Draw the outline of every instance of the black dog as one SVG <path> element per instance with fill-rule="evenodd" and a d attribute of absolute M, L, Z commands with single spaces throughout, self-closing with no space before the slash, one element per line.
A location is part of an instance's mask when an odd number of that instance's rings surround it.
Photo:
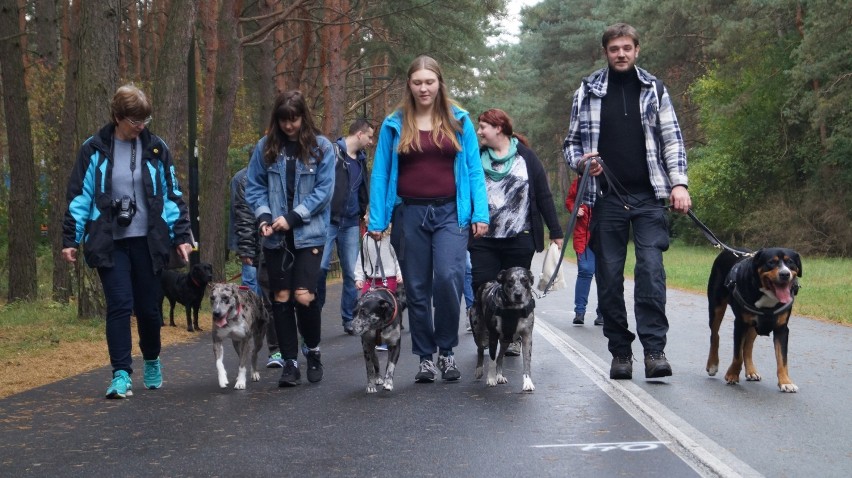
<path fill-rule="evenodd" d="M 488 282 L 479 287 L 470 318 L 475 341 L 477 345 L 477 364 L 474 377 L 479 380 L 483 374 L 484 350 L 488 347 L 490 358 L 487 377 L 487 386 L 494 386 L 509 382 L 503 374 L 502 362 L 508 346 L 519 337 L 522 341 L 523 369 L 523 391 L 534 391 L 535 387 L 531 379 L 531 357 L 535 302 L 532 293 L 533 276 L 529 270 L 521 267 L 513 267 L 499 272 L 496 280 Z M 499 354 L 497 354 L 497 344 L 499 340 L 500 346 Z"/>
<path fill-rule="evenodd" d="M 383 287 L 372 288 L 367 291 L 359 298 L 354 311 L 352 325 L 354 333 L 361 336 L 362 346 L 367 374 L 366 393 L 375 393 L 379 384 L 387 391 L 393 390 L 393 376 L 400 353 L 400 345 L 402 314 L 407 305 L 403 285 L 399 283 L 396 295 L 388 289 Z M 383 342 L 388 346 L 388 356 L 385 377 L 380 376 L 380 366 L 375 346 Z"/>
<path fill-rule="evenodd" d="M 162 272 L 161 282 L 164 295 L 164 299 L 168 299 L 170 306 L 170 326 L 176 326 L 174 319 L 174 311 L 176 302 L 182 304 L 186 307 L 187 331 L 201 331 L 198 320 L 199 309 L 202 302 L 207 284 L 212 280 L 212 266 L 208 263 L 198 263 L 192 266 L 189 273 L 183 273 L 167 269 Z"/>
<path fill-rule="evenodd" d="M 728 304 L 735 315 L 733 360 L 725 375 L 728 384 L 737 384 L 744 363 L 746 380 L 758 382 L 762 378 L 755 367 L 752 357 L 752 349 L 757 335 L 767 336 L 772 333 L 776 357 L 778 385 L 782 392 L 797 392 L 798 388 L 789 377 L 787 364 L 788 324 L 795 295 L 798 291 L 798 278 L 803 276 L 800 255 L 791 249 L 779 248 L 765 248 L 751 254 L 735 254 L 729 251 L 722 251 L 714 262 L 708 284 L 709 325 L 711 330 L 710 347 L 706 370 L 711 377 L 718 372 L 719 329 Z"/>

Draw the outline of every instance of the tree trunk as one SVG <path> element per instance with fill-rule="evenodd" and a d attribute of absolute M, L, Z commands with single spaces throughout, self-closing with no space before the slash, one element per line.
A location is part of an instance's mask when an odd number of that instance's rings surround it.
<path fill-rule="evenodd" d="M 216 62 L 217 66 L 216 70 L 211 123 L 205 126 L 206 135 L 202 150 L 203 170 L 201 177 L 201 197 L 210 199 L 200 201 L 200 210 L 201 260 L 213 264 L 214 280 L 219 281 L 224 280 L 225 247 L 226 243 L 224 235 L 227 200 L 220 192 L 229 190 L 228 153 L 237 90 L 240 81 L 241 49 L 238 21 L 242 7 L 242 0 L 224 0 L 221 5 L 218 26 L 219 47 Z"/>
<path fill-rule="evenodd" d="M 121 0 L 102 0 L 98 2 L 81 2 L 81 16 L 79 24 L 79 51 L 78 62 L 76 84 L 76 131 L 72 131 L 76 142 L 72 150 L 75 155 L 83 141 L 105 124 L 110 118 L 109 105 L 117 86 L 118 44 L 118 35 L 120 24 Z M 104 296 L 96 271 L 82 265 L 78 267 L 79 292 L 78 301 L 78 315 L 82 318 L 90 318 L 103 317 L 106 309 Z M 75 81 L 72 77 L 67 81 Z M 82 262 L 82 255 L 78 261 Z"/>
<path fill-rule="evenodd" d="M 61 226 L 65 207 L 65 185 L 67 178 L 68 161 L 71 141 L 70 135 L 58 133 L 68 129 L 61 128 L 62 114 L 61 108 L 42 108 L 41 120 L 44 128 L 48 131 L 48 143 L 41 148 L 46 159 L 45 172 L 47 182 L 48 214 L 47 212 L 48 235 L 52 252 L 52 300 L 63 304 L 71 298 L 71 267 L 58 253 L 62 248 Z M 66 64 L 65 73 L 69 72 L 67 55 L 60 56 L 59 40 L 60 36 L 56 2 L 52 0 L 35 0 L 32 10 L 38 13 L 32 20 L 35 26 L 34 38 L 38 49 L 37 53 L 44 68 L 46 78 L 55 78 L 63 74 L 60 61 Z M 62 106 L 62 91 L 56 89 L 52 93 L 54 104 Z M 70 6 L 64 2 L 66 11 L 61 12 L 63 18 L 72 14 Z M 65 95 L 72 96 L 68 92 L 66 87 Z M 73 118 L 65 123 L 71 124 Z M 76 20 L 70 24 L 76 25 Z"/>
<path fill-rule="evenodd" d="M 162 47 L 160 51 L 160 57 L 157 61 L 158 69 L 152 91 L 153 111 L 154 120 L 152 126 L 170 147 L 176 169 L 183 185 L 188 185 L 188 155 L 187 146 L 188 98 L 187 83 L 189 50 L 192 46 L 192 39 L 197 11 L 197 6 L 195 2 L 176 1 L 171 3 Z M 181 186 L 188 204 L 190 199 L 186 196 L 188 188 Z"/>
<path fill-rule="evenodd" d="M 19 26 L 20 16 L 16 0 L 1 0 L 0 5 L 0 66 L 3 90 L 3 104 L 6 120 L 10 177 L 8 247 L 9 301 L 22 300 L 35 300 L 37 296 L 37 284 L 35 246 L 34 241 L 37 234 L 36 213 L 36 178 L 33 158 L 31 125 L 29 113 L 22 44 L 25 35 Z"/>
<path fill-rule="evenodd" d="M 344 19 L 339 12 L 344 11 L 341 0 L 329 0 L 328 7 L 325 11 L 325 20 L 328 24 L 323 27 L 321 37 L 323 43 L 322 50 L 326 61 L 322 63 L 323 91 L 323 118 L 321 130 L 332 139 L 341 136 L 345 105 L 346 61 L 343 56 L 345 31 L 339 23 Z"/>

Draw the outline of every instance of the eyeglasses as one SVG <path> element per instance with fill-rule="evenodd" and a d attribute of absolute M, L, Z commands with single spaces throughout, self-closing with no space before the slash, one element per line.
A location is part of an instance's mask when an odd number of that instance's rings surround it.
<path fill-rule="evenodd" d="M 152 121 L 152 117 L 150 116 L 140 121 L 134 121 L 134 120 L 130 118 L 126 118 L 129 123 L 134 127 L 138 127 L 139 125 L 143 125 L 147 127 L 151 122 Z"/>

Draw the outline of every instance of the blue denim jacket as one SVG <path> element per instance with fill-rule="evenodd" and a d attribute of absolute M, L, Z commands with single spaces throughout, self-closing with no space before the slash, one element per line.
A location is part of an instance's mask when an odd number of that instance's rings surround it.
<path fill-rule="evenodd" d="M 328 225 L 330 220 L 330 203 L 334 186 L 334 172 L 335 154 L 331 143 L 325 136 L 317 136 L 318 147 L 313 152 L 322 158 L 318 163 L 312 154 L 307 165 L 299 159 L 296 163 L 294 208 L 287 204 L 286 185 L 285 157 L 282 150 L 274 164 L 266 166 L 263 157 L 263 151 L 267 138 L 263 137 L 258 143 L 250 160 L 248 169 L 245 196 L 257 219 L 267 212 L 274 218 L 283 216 L 291 210 L 298 214 L 303 220 L 303 224 L 293 230 L 296 249 L 321 246 L 325 244 Z M 273 249 L 282 247 L 284 234 L 277 232 L 261 240 L 263 247 Z"/>

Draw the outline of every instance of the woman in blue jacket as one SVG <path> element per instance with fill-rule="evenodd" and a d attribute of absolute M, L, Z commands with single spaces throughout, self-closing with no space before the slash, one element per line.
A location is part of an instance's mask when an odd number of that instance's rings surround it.
<path fill-rule="evenodd" d="M 188 261 L 192 246 L 189 217 L 176 176 L 169 149 L 163 141 L 148 130 L 152 109 L 147 96 L 138 88 L 129 84 L 118 88 L 111 102 L 111 121 L 83 143 L 69 178 L 67 188 L 68 208 L 64 216 L 62 258 L 69 262 L 76 262 L 78 248 L 82 245 L 87 266 L 97 269 L 106 301 L 106 336 L 112 371 L 112 379 L 105 398 L 120 399 L 132 395 L 132 345 L 131 314 L 136 315 L 139 343 L 143 358 L 143 385 L 149 389 L 159 389 L 163 382 L 159 356 L 161 348 L 161 272 L 168 263 L 171 250 L 175 250 L 184 261 Z"/>
<path fill-rule="evenodd" d="M 249 164 L 245 195 L 257 218 L 267 267 L 270 291 L 273 295 L 273 318 L 284 365 L 279 382 L 280 387 L 296 386 L 301 380 L 297 358 L 299 349 L 298 338 L 301 333 L 308 350 L 306 356 L 308 382 L 319 382 L 323 377 L 323 367 L 320 359 L 321 311 L 315 299 L 317 282 L 330 216 L 330 203 L 334 182 L 334 150 L 330 141 L 315 127 L 311 113 L 301 91 L 287 91 L 278 95 L 273 106 L 267 135 L 258 142 Z"/>
<path fill-rule="evenodd" d="M 455 106 L 448 96 L 440 66 L 432 57 L 420 56 L 413 61 L 408 70 L 407 92 L 398 109 L 384 120 L 380 131 L 371 178 L 368 234 L 377 240 L 393 220 L 391 242 L 397 252 L 406 286 L 413 353 L 420 357 L 420 368 L 414 380 L 419 383 L 433 383 L 439 368 L 443 380 L 457 380 L 461 376 L 453 358 L 453 349 L 458 343 L 459 312 L 466 264 L 466 249 L 470 234 L 477 238 L 487 231 L 489 219 L 484 173 L 479 158 L 478 141 L 473 124 L 467 112 Z M 439 354 L 436 370 L 433 360 L 436 350 Z"/>

